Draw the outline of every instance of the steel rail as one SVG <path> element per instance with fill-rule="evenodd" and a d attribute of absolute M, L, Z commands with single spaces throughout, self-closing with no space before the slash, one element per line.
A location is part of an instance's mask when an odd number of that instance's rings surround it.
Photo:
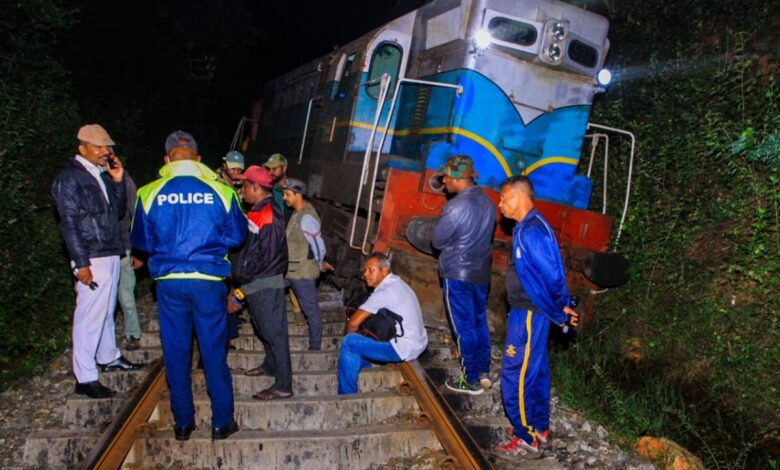
<path fill-rule="evenodd" d="M 147 376 L 141 385 L 123 406 L 115 419 L 102 435 L 96 445 L 79 468 L 84 469 L 115 470 L 121 468 L 129 452 L 139 436 L 141 425 L 146 423 L 159 402 L 167 387 L 163 370 L 163 362 L 161 358 L 151 363 Z"/>
<path fill-rule="evenodd" d="M 492 463 L 484 456 L 481 449 L 473 439 L 464 424 L 448 404 L 422 366 L 416 361 L 400 363 L 399 368 L 404 379 L 416 398 L 422 410 L 430 419 L 436 435 L 449 457 L 453 459 L 455 466 L 466 470 L 474 470 L 493 469 Z"/>
<path fill-rule="evenodd" d="M 470 434 L 464 424 L 448 404 L 422 366 L 416 361 L 399 363 L 399 369 L 405 381 L 403 385 L 409 389 L 417 401 L 425 417 L 429 419 L 435 433 L 446 453 L 448 461 L 457 468 L 468 470 L 493 469 L 492 465 Z M 101 436 L 97 444 L 81 465 L 79 469 L 117 470 L 122 467 L 129 453 L 139 436 L 142 425 L 146 423 L 161 399 L 166 387 L 162 359 L 158 359 L 152 363 L 148 374 L 144 381 L 123 406 L 116 418 Z"/>

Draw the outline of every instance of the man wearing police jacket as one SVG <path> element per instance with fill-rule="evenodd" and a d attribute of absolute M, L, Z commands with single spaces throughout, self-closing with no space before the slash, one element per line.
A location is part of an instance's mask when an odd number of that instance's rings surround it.
<path fill-rule="evenodd" d="M 192 331 L 196 332 L 212 409 L 212 440 L 224 439 L 238 430 L 233 414 L 233 395 L 231 374 L 226 361 L 227 323 L 227 289 L 224 279 L 230 275 L 231 266 L 227 258 L 229 248 L 240 245 L 246 236 L 247 223 L 234 190 L 219 181 L 216 173 L 201 163 L 196 142 L 190 134 L 178 130 L 167 137 L 165 165 L 160 171 L 161 178 L 139 189 L 131 235 L 132 246 L 150 254 L 148 264 L 151 275 L 157 282 L 158 310 L 166 376 L 170 391 L 170 401 L 175 423 L 174 433 L 177 440 L 188 440 L 196 425 L 191 383 Z"/>

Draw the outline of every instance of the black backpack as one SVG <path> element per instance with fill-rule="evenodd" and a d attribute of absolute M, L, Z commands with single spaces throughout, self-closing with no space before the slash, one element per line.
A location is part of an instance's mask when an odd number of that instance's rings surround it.
<path fill-rule="evenodd" d="M 361 323 L 358 332 L 363 335 L 374 339 L 378 341 L 386 342 L 395 339 L 397 343 L 397 338 L 404 336 L 403 319 L 400 315 L 386 308 L 382 308 L 377 312 L 369 317 Z M 400 334 L 397 334 L 396 323 L 400 330 Z"/>

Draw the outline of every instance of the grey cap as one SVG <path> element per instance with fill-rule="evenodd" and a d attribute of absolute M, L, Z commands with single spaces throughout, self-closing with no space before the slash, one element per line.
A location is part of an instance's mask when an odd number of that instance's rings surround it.
<path fill-rule="evenodd" d="M 302 181 L 294 178 L 288 178 L 284 185 L 282 185 L 282 188 L 288 190 L 298 193 L 305 194 L 307 188 L 306 184 Z"/>
<path fill-rule="evenodd" d="M 165 145 L 166 154 L 175 148 L 190 148 L 196 151 L 198 150 L 197 144 L 192 135 L 183 131 L 179 130 L 172 133 L 166 138 Z"/>

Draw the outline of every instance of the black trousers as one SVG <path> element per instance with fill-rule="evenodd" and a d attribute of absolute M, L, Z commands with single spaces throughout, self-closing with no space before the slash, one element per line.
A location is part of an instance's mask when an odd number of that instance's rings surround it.
<path fill-rule="evenodd" d="M 265 359 L 261 367 L 274 374 L 275 378 L 274 390 L 287 393 L 292 393 L 292 375 L 289 342 L 288 324 L 285 303 L 285 288 L 270 288 L 261 290 L 247 296 L 248 308 L 251 320 L 257 334 L 264 346 L 265 352 Z"/>

